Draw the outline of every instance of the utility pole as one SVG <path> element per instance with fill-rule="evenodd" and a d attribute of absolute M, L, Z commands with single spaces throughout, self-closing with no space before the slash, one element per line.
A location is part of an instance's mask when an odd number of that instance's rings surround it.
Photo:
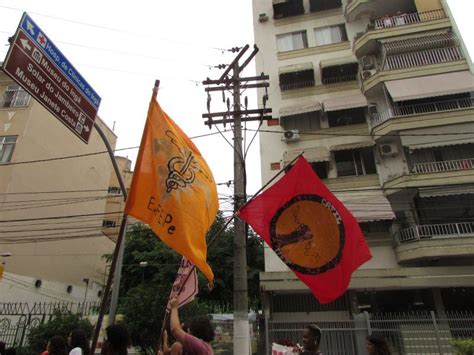
<path fill-rule="evenodd" d="M 262 87 L 266 89 L 269 85 L 268 82 L 258 82 L 270 79 L 264 75 L 244 78 L 240 77 L 243 70 L 259 51 L 255 45 L 253 51 L 241 66 L 239 61 L 248 49 L 249 44 L 242 48 L 232 48 L 233 53 L 239 51 L 236 57 L 229 66 L 219 64 L 219 68 L 227 68 L 218 80 L 207 80 L 202 83 L 206 85 L 216 85 L 205 89 L 208 94 L 208 113 L 201 116 L 208 120 L 204 123 L 210 127 L 214 124 L 233 124 L 234 170 L 234 213 L 246 202 L 246 175 L 242 134 L 242 122 L 253 121 L 261 121 L 272 118 L 266 115 L 272 111 L 264 107 L 269 96 L 264 96 L 262 109 L 248 110 L 246 97 L 245 102 L 245 108 L 241 108 L 241 90 Z M 234 222 L 234 229 L 235 233 L 234 246 L 234 355 L 249 354 L 250 344 L 250 337 L 248 317 L 247 265 L 246 248 L 247 240 L 246 223 L 237 217 Z M 210 92 L 221 91 L 225 102 L 225 93 L 228 89 L 232 91 L 233 100 L 232 111 L 229 99 L 227 99 L 227 112 L 210 113 Z M 228 75 L 232 69 L 232 76 Z M 257 83 L 248 84 L 253 81 Z"/>

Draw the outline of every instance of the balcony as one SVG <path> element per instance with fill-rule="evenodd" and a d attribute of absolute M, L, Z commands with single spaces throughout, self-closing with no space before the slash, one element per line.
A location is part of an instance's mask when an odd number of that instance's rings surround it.
<path fill-rule="evenodd" d="M 398 15 L 394 16 L 377 19 L 373 22 L 373 28 L 376 30 L 380 29 L 397 27 L 402 26 L 418 23 L 425 21 L 429 21 L 441 19 L 447 17 L 442 9 L 438 9 L 426 12 L 418 12 L 407 14 Z"/>
<path fill-rule="evenodd" d="M 433 31 L 445 29 L 449 29 L 451 25 L 446 15 L 442 9 L 423 12 L 419 12 L 388 17 L 384 17 L 376 20 L 369 25 L 366 31 L 355 36 L 354 40 L 353 51 L 358 58 L 375 52 L 377 43 L 379 40 Z"/>
<path fill-rule="evenodd" d="M 439 48 L 435 49 L 389 56 L 387 58 L 384 66 L 384 70 L 393 70 L 402 69 L 420 66 L 430 65 L 454 61 L 463 59 L 462 53 L 459 47 L 453 47 L 451 48 Z"/>
<path fill-rule="evenodd" d="M 370 122 L 371 129 L 374 129 L 384 123 L 391 119 L 400 119 L 412 117 L 419 122 L 421 121 L 419 116 L 428 116 L 432 114 L 436 114 L 441 112 L 445 112 L 463 110 L 472 109 L 474 106 L 474 98 L 463 98 L 461 99 L 448 100 L 429 103 L 425 103 L 399 107 L 393 107 L 381 112 L 371 115 Z"/>
<path fill-rule="evenodd" d="M 356 81 L 357 79 L 357 73 L 353 73 L 355 74 L 343 75 L 339 76 L 327 77 L 322 78 L 322 84 L 325 85 L 335 84 L 350 81 Z"/>
<path fill-rule="evenodd" d="M 462 222 L 458 223 L 434 224 L 416 225 L 398 231 L 394 236 L 395 249 L 397 256 L 399 262 L 406 262 L 432 258 L 455 257 L 470 257 L 474 255 L 474 222 Z"/>
<path fill-rule="evenodd" d="M 461 170 L 474 169 L 474 158 L 467 159 L 463 159 L 446 161 L 441 161 L 415 164 L 413 169 L 413 173 L 418 174 L 425 174 L 442 172 L 457 171 Z"/>

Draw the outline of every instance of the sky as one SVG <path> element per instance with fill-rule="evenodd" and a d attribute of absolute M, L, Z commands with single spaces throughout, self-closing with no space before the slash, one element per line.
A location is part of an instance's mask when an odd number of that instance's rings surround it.
<path fill-rule="evenodd" d="M 16 30 L 23 12 L 27 12 L 102 98 L 98 114 L 114 131 L 118 137 L 117 148 L 135 147 L 139 145 L 155 80 L 161 80 L 158 100 L 163 108 L 190 137 L 216 132 L 213 136 L 193 139 L 210 166 L 217 183 L 223 183 L 233 180 L 233 149 L 216 129 L 205 126 L 201 115 L 207 112 L 206 104 L 207 96 L 201 83 L 207 78 L 218 79 L 223 71 L 212 67 L 231 62 L 235 54 L 225 50 L 250 44 L 251 48 L 246 52 L 250 54 L 253 45 L 252 0 L 154 1 L 137 0 L 132 2 L 103 0 L 60 1 L 54 0 L 0 0 L 0 62 L 4 59 L 8 49 L 7 40 Z M 257 137 L 250 146 L 247 161 L 249 173 L 248 192 L 253 194 L 260 186 L 259 142 Z M 211 111 L 223 111 L 222 95 L 212 94 Z M 249 108 L 256 108 L 256 91 L 243 93 L 249 96 Z M 232 186 L 219 185 L 219 192 L 225 195 L 233 194 Z M 138 149 L 117 152 L 134 160 Z M 244 72 L 245 76 L 254 75 L 255 65 L 253 60 Z M 249 131 L 246 138 L 248 144 L 255 132 Z M 222 133 L 232 143 L 231 131 Z M 219 126 L 220 131 L 231 128 Z M 255 122 L 248 127 L 257 128 Z"/>
<path fill-rule="evenodd" d="M 27 12 L 102 98 L 98 114 L 114 130 L 118 137 L 117 148 L 135 147 L 139 144 L 155 79 L 161 79 L 161 84 L 158 99 L 164 109 L 190 137 L 215 132 L 215 135 L 193 140 L 209 164 L 218 185 L 233 179 L 233 151 L 228 142 L 232 142 L 231 132 L 224 132 L 227 142 L 214 127 L 210 131 L 201 116 L 206 110 L 207 97 L 201 82 L 207 78 L 218 79 L 223 71 L 212 66 L 229 63 L 235 55 L 225 49 L 253 43 L 252 0 L 151 1 L 137 0 L 132 2 L 104 0 L 83 0 L 74 2 L 61 0 L 0 0 L 0 62 L 5 56 L 8 48 L 7 39 L 15 32 L 23 12 Z M 261 186 L 258 136 L 250 146 L 247 158 L 248 193 L 252 194 Z M 466 11 L 466 6 L 473 7 L 471 0 L 448 0 L 460 28 L 465 34 L 474 33 L 472 11 Z M 213 94 L 211 104 L 211 111 L 224 110 L 220 94 Z M 256 108 L 256 91 L 250 91 L 243 94 L 249 96 L 250 108 Z M 474 35 L 464 37 L 469 51 L 474 54 Z M 134 160 L 138 150 L 130 149 L 118 153 Z M 232 194 L 232 186 L 219 185 L 219 192 L 228 195 Z M 245 75 L 253 75 L 255 63 L 251 62 Z M 248 131 L 246 138 L 248 144 L 254 132 Z M 250 124 L 249 128 L 257 128 L 257 124 Z"/>

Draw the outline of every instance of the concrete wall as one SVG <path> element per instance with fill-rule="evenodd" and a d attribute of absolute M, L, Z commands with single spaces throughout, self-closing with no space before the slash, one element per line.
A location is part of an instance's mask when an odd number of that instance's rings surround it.
<path fill-rule="evenodd" d="M 6 272 L 3 279 L 0 282 L 0 288 L 1 302 L 25 302 L 29 303 L 50 302 L 62 301 L 67 302 L 82 303 L 86 297 L 86 301 L 99 301 L 98 293 L 103 287 L 95 283 L 90 283 L 88 287 L 86 296 L 86 288 L 84 282 L 82 286 L 72 285 L 71 293 L 67 291 L 69 284 L 45 280 L 42 283 L 40 287 L 35 287 L 36 278 Z M 8 268 L 8 264 L 5 266 Z"/>
<path fill-rule="evenodd" d="M 83 287 L 83 278 L 89 278 L 91 281 L 102 284 L 105 270 L 105 262 L 102 256 L 112 252 L 114 243 L 101 233 L 103 215 L 106 205 L 107 190 L 110 180 L 112 168 L 109 157 L 106 153 L 77 158 L 34 163 L 3 165 L 0 170 L 0 208 L 2 221 L 22 220 L 22 222 L 10 222 L 1 224 L 0 248 L 1 252 L 11 252 L 12 256 L 8 260 L 7 271 L 15 274 L 48 281 Z M 48 159 L 57 157 L 79 155 L 104 151 L 105 147 L 97 132 L 93 130 L 88 145 L 82 142 L 36 101 L 31 98 L 28 106 L 24 108 L 0 108 L 0 135 L 18 135 L 17 143 L 12 158 L 12 163 Z M 98 117 L 97 120 L 114 148 L 117 137 Z M 4 74 L 0 73 L 0 95 L 12 82 Z M 50 219 L 58 216 L 70 216 L 62 219 Z M 90 215 L 71 218 L 78 215 Z M 63 193 L 57 191 L 68 191 Z"/>

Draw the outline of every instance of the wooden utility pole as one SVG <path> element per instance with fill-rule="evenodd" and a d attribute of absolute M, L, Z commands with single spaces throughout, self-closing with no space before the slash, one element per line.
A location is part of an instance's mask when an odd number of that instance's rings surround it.
<path fill-rule="evenodd" d="M 208 113 L 201 116 L 208 119 L 205 124 L 210 127 L 214 124 L 233 124 L 234 147 L 234 213 L 246 202 L 246 175 L 242 134 L 242 121 L 260 121 L 272 118 L 265 115 L 272 110 L 264 107 L 260 109 L 248 110 L 246 106 L 242 110 L 240 96 L 243 89 L 263 87 L 267 88 L 269 84 L 265 82 L 269 77 L 264 75 L 244 78 L 240 77 L 243 70 L 254 57 L 259 49 L 255 46 L 252 52 L 242 65 L 239 65 L 239 61 L 248 49 L 248 45 L 240 49 L 233 49 L 239 51 L 236 57 L 218 80 L 207 80 L 202 83 L 206 85 L 217 85 L 205 89 L 208 94 Z M 234 244 L 234 355 L 249 354 L 250 344 L 248 313 L 247 269 L 246 246 L 247 237 L 245 222 L 236 217 L 234 224 L 235 235 Z M 223 95 L 228 90 L 232 90 L 233 98 L 232 111 L 228 100 L 227 103 L 228 111 L 212 113 L 210 111 L 210 92 L 221 91 Z M 232 69 L 232 76 L 228 75 Z M 252 85 L 248 82 L 257 82 Z M 218 117 L 221 119 L 213 119 Z M 265 97 L 264 106 L 266 101 Z"/>

